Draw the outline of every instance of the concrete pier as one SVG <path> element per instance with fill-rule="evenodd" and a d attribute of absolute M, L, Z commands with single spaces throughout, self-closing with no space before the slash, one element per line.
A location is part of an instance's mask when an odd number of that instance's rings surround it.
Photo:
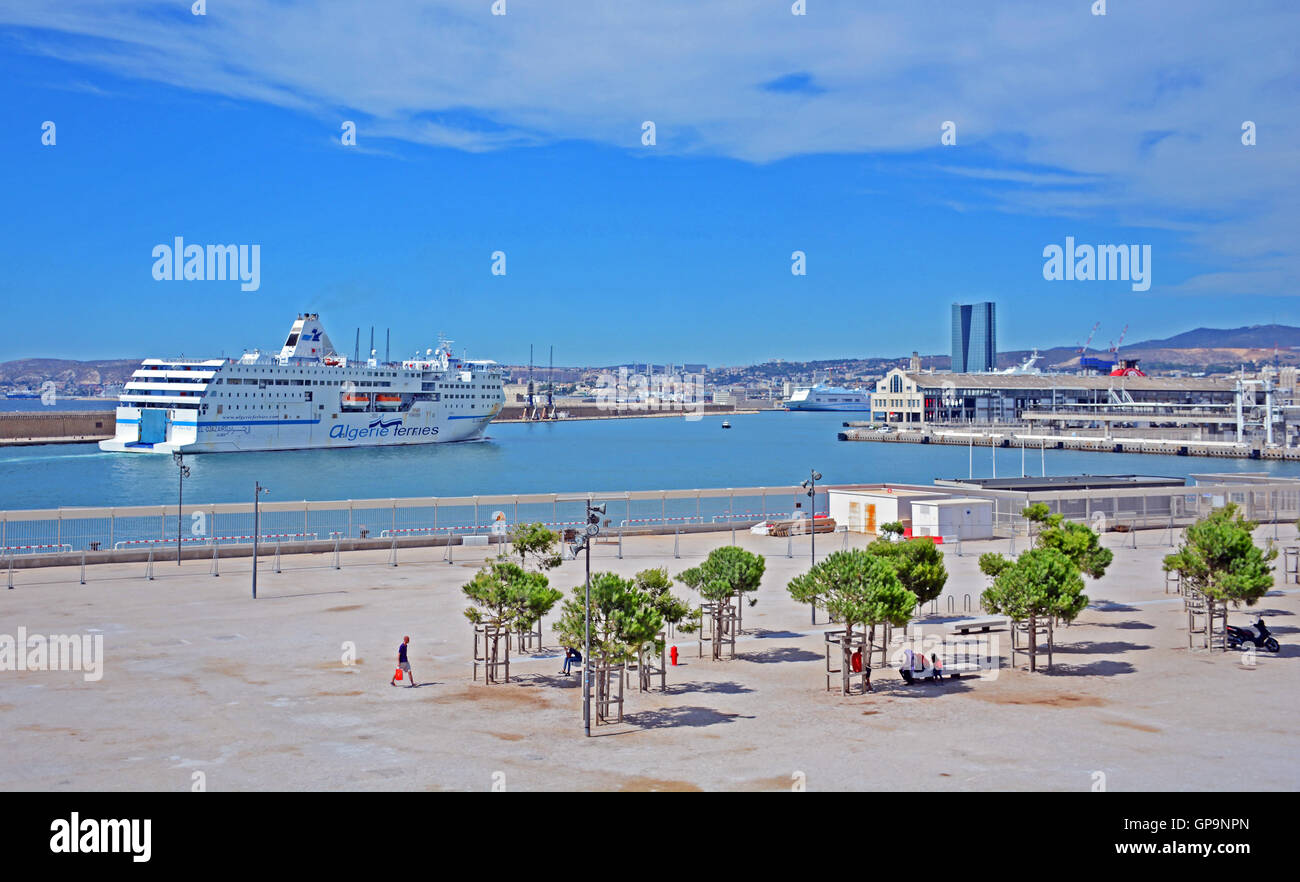
<path fill-rule="evenodd" d="M 1165 455 L 1300 461 L 1300 448 L 1269 448 L 1259 444 L 1241 444 L 1190 440 L 1186 439 L 1169 440 L 1127 437 L 1070 437 L 1055 435 L 1027 435 L 993 432 L 989 434 L 902 430 L 884 433 L 862 428 L 848 427 L 837 435 L 840 441 L 859 441 L 992 447 L 1038 449 L 1044 446 L 1053 450 L 1077 450 L 1094 452 L 1141 453 Z"/>

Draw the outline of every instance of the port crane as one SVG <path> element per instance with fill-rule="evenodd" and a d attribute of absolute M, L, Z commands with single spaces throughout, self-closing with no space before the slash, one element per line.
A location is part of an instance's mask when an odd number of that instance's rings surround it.
<path fill-rule="evenodd" d="M 525 419 L 535 419 L 534 396 L 533 365 L 534 348 L 532 343 L 530 344 L 530 351 L 527 390 L 527 405 L 525 415 Z"/>
<path fill-rule="evenodd" d="M 1086 354 L 1087 350 L 1100 326 L 1100 322 L 1098 320 L 1093 326 L 1085 341 L 1082 345 L 1079 351 L 1080 361 Z"/>
<path fill-rule="evenodd" d="M 545 410 L 542 415 L 542 419 L 554 419 L 553 386 L 553 345 L 551 345 L 548 366 L 546 402 Z"/>
<path fill-rule="evenodd" d="M 1129 326 L 1127 323 L 1119 336 L 1118 342 L 1112 342 L 1109 350 L 1113 358 L 1118 362 L 1118 357 L 1117 353 L 1118 349 L 1122 344 L 1127 332 Z"/>

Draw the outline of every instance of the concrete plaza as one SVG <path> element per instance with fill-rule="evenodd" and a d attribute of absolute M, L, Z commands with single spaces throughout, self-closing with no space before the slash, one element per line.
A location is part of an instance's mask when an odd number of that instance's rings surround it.
<path fill-rule="evenodd" d="M 797 537 L 789 559 L 786 540 L 737 533 L 737 544 L 767 555 L 768 567 L 757 606 L 746 608 L 737 659 L 718 662 L 697 659 L 694 637 L 676 640 L 682 664 L 668 671 L 668 692 L 628 693 L 626 721 L 583 738 L 579 678 L 560 676 L 561 654 L 548 629 L 541 654 L 513 659 L 511 684 L 487 686 L 471 681 L 471 631 L 460 589 L 490 552 L 457 546 L 453 563 L 444 562 L 442 548 L 403 549 L 394 569 L 386 552 L 351 552 L 336 571 L 330 554 L 285 556 L 277 575 L 268 556 L 259 563 L 259 600 L 250 600 L 250 558 L 228 559 L 214 578 L 206 561 L 160 562 L 147 582 L 143 564 L 95 565 L 82 586 L 77 568 L 17 570 L 14 591 L 0 590 L 0 633 L 104 635 L 104 677 L 92 682 L 76 671 L 0 671 L 0 711 L 7 729 L 0 778 L 3 790 L 189 790 L 198 776 L 209 790 L 486 790 L 502 784 L 509 790 L 781 790 L 804 781 L 808 790 L 1091 790 L 1212 790 L 1228 779 L 1266 788 L 1300 790 L 1294 733 L 1300 729 L 1299 593 L 1278 572 L 1276 590 L 1251 610 L 1230 611 L 1229 622 L 1243 624 L 1262 611 L 1284 648 L 1246 665 L 1239 653 L 1189 651 L 1181 596 L 1166 594 L 1159 560 L 1169 549 L 1164 531 L 1106 535 L 1116 559 L 1105 579 L 1087 584 L 1093 604 L 1074 625 L 1058 629 L 1054 669 L 1033 674 L 1009 666 L 1008 634 L 1000 633 L 1003 665 L 998 677 L 905 686 L 893 670 L 876 670 L 874 694 L 849 698 L 825 691 L 822 630 L 785 592 L 787 580 L 808 567 L 808 537 Z M 627 538 L 620 561 L 614 545 L 596 545 L 592 567 L 626 574 L 661 565 L 674 575 L 731 539 L 723 532 L 682 536 L 677 560 L 672 535 Z M 975 564 L 981 551 L 1007 551 L 1007 539 L 944 548 L 950 579 L 937 616 L 921 619 L 926 632 L 942 630 L 950 594 L 958 612 L 986 586 Z M 406 633 L 418 688 L 390 688 L 398 643 Z M 566 591 L 582 583 L 581 559 L 550 573 L 552 584 Z M 818 557 L 843 546 L 838 535 L 818 537 Z M 1296 544 L 1295 527 L 1278 527 L 1281 545 Z M 344 664 L 346 644 L 355 645 L 356 663 Z"/>

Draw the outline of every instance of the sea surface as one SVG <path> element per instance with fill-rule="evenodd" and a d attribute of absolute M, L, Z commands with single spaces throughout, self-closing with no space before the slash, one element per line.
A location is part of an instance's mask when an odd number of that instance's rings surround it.
<path fill-rule="evenodd" d="M 966 446 L 837 441 L 845 414 L 766 412 L 728 416 L 732 429 L 722 429 L 722 415 L 689 421 L 679 417 L 492 424 L 486 441 L 383 448 L 193 455 L 185 458 L 192 472 L 184 487 L 186 503 L 251 501 L 255 481 L 271 488 L 271 501 L 392 498 L 396 497 L 711 488 L 797 485 L 814 468 L 823 473 L 822 483 L 895 482 L 929 484 L 936 478 L 966 477 L 972 466 Z M 177 470 L 170 456 L 100 452 L 94 443 L 0 448 L 0 510 L 79 506 L 176 505 Z M 1175 476 L 1212 472 L 1263 472 L 1300 478 L 1300 464 L 1239 459 L 1057 451 L 1026 451 L 1023 464 L 1027 474 L 1141 474 Z M 975 447 L 972 472 L 979 477 L 997 476 L 1021 475 L 1021 450 Z"/>

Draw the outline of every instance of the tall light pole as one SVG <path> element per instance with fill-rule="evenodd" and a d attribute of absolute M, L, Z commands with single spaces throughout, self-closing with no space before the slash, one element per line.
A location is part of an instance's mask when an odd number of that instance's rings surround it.
<path fill-rule="evenodd" d="M 816 526 L 815 522 L 816 510 L 816 481 L 821 479 L 822 475 L 813 468 L 810 472 L 810 478 L 801 484 L 810 500 L 809 516 L 811 565 L 815 567 L 815 542 Z M 815 615 L 816 609 L 815 604 L 810 604 L 812 623 L 815 624 Z"/>
<path fill-rule="evenodd" d="M 584 729 L 586 736 L 591 737 L 591 702 L 590 681 L 591 659 L 591 617 L 590 613 L 591 587 L 590 574 L 591 542 L 600 532 L 600 519 L 606 512 L 606 504 L 594 506 L 589 496 L 586 502 L 586 523 L 583 531 L 577 538 L 571 548 L 574 553 L 585 548 L 586 566 L 584 616 L 584 654 L 582 676 Z"/>
<path fill-rule="evenodd" d="M 179 567 L 181 563 L 182 530 L 183 480 L 190 475 L 190 471 L 183 461 L 183 454 L 178 451 L 173 451 L 174 461 L 178 468 L 178 521 L 177 544 L 177 563 Z"/>
<path fill-rule="evenodd" d="M 264 493 L 269 494 L 269 489 L 261 486 L 259 482 L 255 482 L 254 517 L 252 574 L 252 598 L 257 599 L 257 570 L 258 548 L 260 532 L 260 496 Z"/>

